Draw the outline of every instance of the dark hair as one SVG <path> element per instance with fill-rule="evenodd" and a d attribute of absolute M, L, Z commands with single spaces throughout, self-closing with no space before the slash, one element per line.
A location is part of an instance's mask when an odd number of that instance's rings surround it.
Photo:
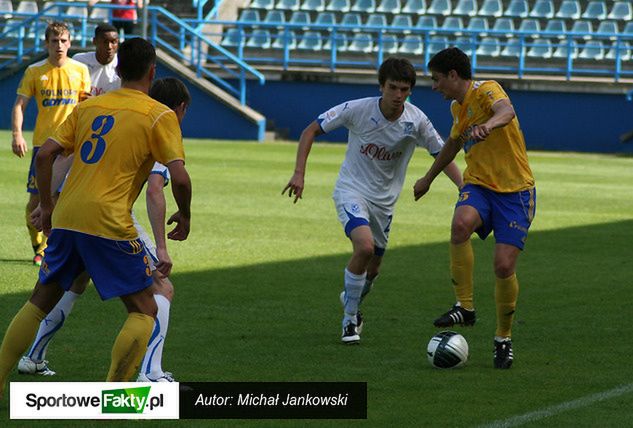
<path fill-rule="evenodd" d="M 156 53 L 154 48 L 149 42 L 142 38 L 128 38 L 120 45 L 117 53 L 118 59 L 118 63 L 117 68 L 120 76 L 123 81 L 138 81 L 142 79 L 156 60 Z"/>
<path fill-rule="evenodd" d="M 101 35 L 105 33 L 112 32 L 114 32 L 118 34 L 118 30 L 112 25 L 108 23 L 101 23 L 99 24 L 98 24 L 94 31 L 94 37 L 96 38 Z"/>
<path fill-rule="evenodd" d="M 428 64 L 428 68 L 433 71 L 439 72 L 446 75 L 452 70 L 455 70 L 459 77 L 466 80 L 472 79 L 472 73 L 470 59 L 463 51 L 456 47 L 450 47 L 436 53 L 431 59 Z"/>
<path fill-rule="evenodd" d="M 414 68 L 409 59 L 397 57 L 389 57 L 381 64 L 378 75 L 378 79 L 381 86 L 384 85 L 387 80 L 390 80 L 410 83 L 411 88 L 415 87 L 416 79 L 416 73 Z"/>
<path fill-rule="evenodd" d="M 68 26 L 66 23 L 58 21 L 51 21 L 47 26 L 45 32 L 45 39 L 47 42 L 52 34 L 59 36 L 66 32 L 70 36 L 70 31 Z"/>
<path fill-rule="evenodd" d="M 174 109 L 183 103 L 187 106 L 191 101 L 190 93 L 184 83 L 179 79 L 172 77 L 168 77 L 166 78 L 158 79 L 154 81 L 149 91 L 149 96 L 170 108 Z"/>

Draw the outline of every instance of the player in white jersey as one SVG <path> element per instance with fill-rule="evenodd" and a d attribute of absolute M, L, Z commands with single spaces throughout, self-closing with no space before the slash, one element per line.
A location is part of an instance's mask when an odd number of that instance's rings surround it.
<path fill-rule="evenodd" d="M 112 90 L 119 89 L 121 85 L 121 80 L 116 71 L 117 62 L 117 51 L 119 42 L 118 33 L 115 27 L 106 23 L 101 23 L 95 29 L 93 41 L 95 48 L 94 52 L 79 53 L 73 56 L 73 59 L 86 65 L 89 69 L 91 80 L 91 95 L 96 96 Z"/>
<path fill-rule="evenodd" d="M 406 101 L 416 81 L 415 70 L 410 62 L 403 58 L 387 58 L 380 67 L 378 78 L 382 96 L 352 100 L 331 108 L 304 129 L 300 138 L 294 174 L 282 192 L 288 190 L 295 203 L 302 197 L 307 158 L 315 137 L 343 126 L 349 130 L 346 155 L 335 186 L 333 197 L 339 219 L 353 246 L 353 253 L 344 273 L 344 292 L 340 294 L 344 308 L 342 341 L 348 344 L 359 343 L 362 326 L 362 317 L 358 309 L 361 301 L 370 290 L 378 273 L 387 244 L 394 206 L 402 189 L 407 166 L 416 146 L 425 147 L 433 156 L 440 152 L 443 142 L 426 115 L 416 107 Z M 461 172 L 452 161 L 443 171 L 458 187 L 462 186 Z"/>

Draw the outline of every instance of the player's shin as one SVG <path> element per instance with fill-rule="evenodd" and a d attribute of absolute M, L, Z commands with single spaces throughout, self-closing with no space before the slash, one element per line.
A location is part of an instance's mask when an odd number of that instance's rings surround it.
<path fill-rule="evenodd" d="M 473 278 L 474 256 L 470 239 L 465 242 L 460 244 L 450 244 L 450 249 L 451 263 L 450 261 L 451 272 L 456 298 L 462 308 L 469 310 L 473 310 Z"/>
<path fill-rule="evenodd" d="M 344 280 L 345 287 L 344 306 L 344 325 L 349 321 L 356 325 L 356 316 L 360 302 L 363 289 L 366 279 L 366 272 L 359 275 L 351 273 L 349 270 L 345 269 Z"/>
<path fill-rule="evenodd" d="M 495 296 L 497 316 L 497 321 L 496 336 L 500 338 L 507 338 L 511 337 L 511 333 L 512 323 L 514 316 L 518 294 L 519 286 L 516 274 L 504 279 L 496 278 Z"/>
<path fill-rule="evenodd" d="M 112 351 L 112 362 L 106 380 L 112 382 L 129 381 L 138 369 L 142 358 L 146 350 L 154 325 L 154 317 L 137 312 L 128 313 L 128 317 L 115 341 Z"/>
<path fill-rule="evenodd" d="M 154 331 L 147 348 L 141 367 L 141 371 L 150 379 L 157 379 L 165 375 L 162 366 L 162 355 L 169 322 L 170 302 L 167 298 L 159 294 L 153 294 L 158 308 Z"/>

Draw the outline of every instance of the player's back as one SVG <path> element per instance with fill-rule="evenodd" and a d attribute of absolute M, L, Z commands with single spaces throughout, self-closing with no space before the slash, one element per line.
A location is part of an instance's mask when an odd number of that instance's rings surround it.
<path fill-rule="evenodd" d="M 175 159 L 184 159 L 180 130 L 176 117 L 172 110 L 139 91 L 128 89 L 120 89 L 82 102 L 57 132 L 54 139 L 75 156 L 69 175 L 53 216 L 53 227 L 74 230 L 111 239 L 132 239 L 137 236 L 130 216 L 131 208 L 150 172 L 155 160 L 166 163 Z"/>

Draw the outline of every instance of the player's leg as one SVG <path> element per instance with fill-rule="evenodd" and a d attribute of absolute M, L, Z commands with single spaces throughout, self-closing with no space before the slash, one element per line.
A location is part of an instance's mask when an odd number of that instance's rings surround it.
<path fill-rule="evenodd" d="M 27 179 L 27 190 L 29 197 L 25 211 L 25 221 L 30 238 L 32 247 L 34 252 L 33 263 L 40 267 L 46 245 L 46 236 L 40 231 L 35 228 L 31 222 L 30 217 L 31 213 L 39 205 L 39 194 L 36 181 L 35 168 L 35 157 L 39 149 L 36 146 L 32 151 L 31 161 Z"/>

